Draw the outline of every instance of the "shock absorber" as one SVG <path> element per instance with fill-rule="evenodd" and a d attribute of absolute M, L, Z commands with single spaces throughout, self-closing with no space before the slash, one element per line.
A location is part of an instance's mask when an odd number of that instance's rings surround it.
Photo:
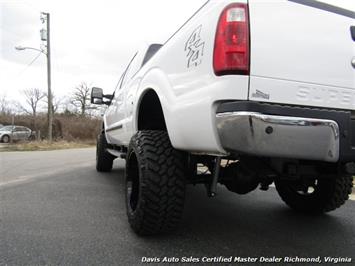
<path fill-rule="evenodd" d="M 215 162 L 215 164 L 212 179 L 208 193 L 208 196 L 211 197 L 215 197 L 216 195 L 217 186 L 218 180 L 220 173 L 221 161 L 221 157 L 216 157 Z"/>

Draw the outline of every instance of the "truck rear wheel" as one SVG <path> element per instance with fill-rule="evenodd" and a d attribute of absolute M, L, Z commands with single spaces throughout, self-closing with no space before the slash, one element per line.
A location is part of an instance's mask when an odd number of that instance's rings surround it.
<path fill-rule="evenodd" d="M 133 230 L 140 235 L 151 235 L 159 233 L 171 231 L 177 226 L 181 218 L 183 211 L 185 196 L 185 173 L 186 165 L 184 153 L 174 149 L 170 142 L 167 132 L 161 131 L 150 131 L 140 131 L 133 136 L 130 142 L 126 159 L 126 204 L 128 219 Z"/>
<path fill-rule="evenodd" d="M 298 181 L 280 180 L 276 180 L 275 183 L 276 188 L 280 196 L 285 203 L 293 209 L 303 212 L 310 213 L 320 213 L 332 211 L 344 204 L 352 192 L 352 176 L 344 174 L 344 175 L 335 176 L 332 178 L 324 178 L 316 179 L 306 185 L 302 184 Z"/>
<path fill-rule="evenodd" d="M 106 138 L 104 133 L 103 132 L 98 136 L 97 140 L 96 159 L 96 168 L 98 172 L 108 172 L 112 170 L 113 164 L 113 160 L 116 158 L 108 152 L 107 151 L 107 143 Z"/>

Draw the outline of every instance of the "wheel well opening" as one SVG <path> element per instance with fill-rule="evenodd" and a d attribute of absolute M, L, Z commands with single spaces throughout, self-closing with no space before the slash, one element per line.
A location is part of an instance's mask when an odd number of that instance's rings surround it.
<path fill-rule="evenodd" d="M 159 98 L 155 91 L 149 90 L 143 97 L 139 108 L 138 119 L 138 130 L 162 130 L 166 131 L 166 125 L 162 108 Z"/>

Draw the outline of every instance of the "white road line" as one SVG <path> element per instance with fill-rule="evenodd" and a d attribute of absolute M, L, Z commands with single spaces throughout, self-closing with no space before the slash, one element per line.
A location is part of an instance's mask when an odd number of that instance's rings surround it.
<path fill-rule="evenodd" d="M 55 174 L 63 173 L 64 172 L 68 172 L 68 169 L 61 169 L 56 171 L 54 170 L 43 172 L 41 172 L 35 175 L 27 175 L 16 177 L 16 179 L 9 181 L 0 183 L 0 187 L 7 186 L 19 183 L 24 183 L 27 181 L 31 180 L 35 180 L 39 178 L 42 178 L 47 176 L 51 176 Z M 92 163 L 90 162 L 86 163 L 77 164 L 74 168 L 73 166 L 71 169 L 75 169 L 79 168 L 92 166 Z"/>

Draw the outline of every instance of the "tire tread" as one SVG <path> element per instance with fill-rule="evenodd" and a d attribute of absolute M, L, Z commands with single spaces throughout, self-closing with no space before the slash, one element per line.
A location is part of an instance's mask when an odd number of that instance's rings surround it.
<path fill-rule="evenodd" d="M 102 133 L 98 136 L 97 143 L 97 147 L 96 168 L 98 172 L 110 172 L 112 169 L 113 165 L 113 161 L 115 157 L 106 151 L 107 146 L 107 142 L 104 133 Z"/>
<path fill-rule="evenodd" d="M 183 153 L 174 149 L 171 144 L 167 132 L 150 130 L 148 131 L 139 131 L 132 139 L 130 144 L 129 151 L 134 150 L 139 161 L 141 189 L 140 202 L 134 214 L 133 215 L 128 212 L 129 222 L 134 231 L 140 235 L 150 235 L 167 232 L 173 230 L 178 224 L 183 212 L 185 196 L 185 180 L 184 157 Z"/>
<path fill-rule="evenodd" d="M 335 177 L 329 180 L 320 180 L 321 184 L 322 184 L 320 190 L 316 195 L 309 198 L 302 197 L 289 189 L 287 182 L 279 180 L 275 182 L 276 188 L 282 200 L 290 207 L 298 211 L 309 213 L 321 213 L 333 211 L 343 205 L 349 198 L 349 194 L 353 193 L 352 192 L 353 183 L 353 177 L 348 174 L 344 174 Z"/>

